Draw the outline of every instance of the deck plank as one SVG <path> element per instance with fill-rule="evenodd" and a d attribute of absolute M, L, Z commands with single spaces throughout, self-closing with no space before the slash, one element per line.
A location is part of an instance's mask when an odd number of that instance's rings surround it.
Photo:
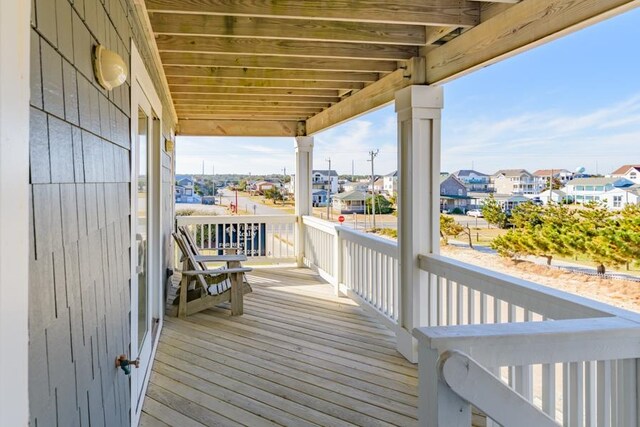
<path fill-rule="evenodd" d="M 255 292 L 245 295 L 245 316 L 230 317 L 226 309 L 213 309 L 182 319 L 168 318 L 165 322 L 143 410 L 144 425 L 177 426 L 189 425 L 306 426 L 417 426 L 417 369 L 395 351 L 394 334 L 379 323 L 350 298 L 334 296 L 333 288 L 307 269 L 256 269 L 247 277 Z"/>

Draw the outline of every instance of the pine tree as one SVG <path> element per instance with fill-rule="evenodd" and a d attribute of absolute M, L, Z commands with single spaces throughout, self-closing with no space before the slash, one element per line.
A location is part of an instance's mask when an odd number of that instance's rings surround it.
<path fill-rule="evenodd" d="M 462 226 L 455 221 L 453 217 L 446 215 L 440 215 L 440 234 L 443 241 L 445 245 L 448 244 L 448 236 L 455 237 L 461 234 L 465 230 Z"/>
<path fill-rule="evenodd" d="M 496 200 L 492 193 L 484 202 L 481 209 L 483 216 L 488 223 L 495 225 L 500 228 L 505 228 L 507 221 L 507 216 L 500 205 Z"/>

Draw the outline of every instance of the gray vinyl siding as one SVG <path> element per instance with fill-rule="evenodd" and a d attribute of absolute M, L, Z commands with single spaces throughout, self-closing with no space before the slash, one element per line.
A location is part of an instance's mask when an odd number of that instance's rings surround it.
<path fill-rule="evenodd" d="M 30 332 L 29 365 L 30 419 L 32 426 L 125 426 L 130 424 L 130 379 L 114 368 L 114 359 L 121 353 L 130 354 L 130 148 L 130 81 L 108 93 L 95 82 L 91 59 L 93 46 L 98 42 L 117 52 L 130 64 L 130 39 L 134 38 L 143 58 L 151 57 L 138 26 L 138 18 L 131 0 L 32 0 L 30 148 L 30 226 L 29 328 Z M 173 159 L 164 153 L 167 174 L 172 175 Z M 175 125 L 164 115 L 164 134 Z M 149 70 L 158 88 L 158 73 Z M 165 223 L 165 234 L 170 231 L 171 217 Z"/>

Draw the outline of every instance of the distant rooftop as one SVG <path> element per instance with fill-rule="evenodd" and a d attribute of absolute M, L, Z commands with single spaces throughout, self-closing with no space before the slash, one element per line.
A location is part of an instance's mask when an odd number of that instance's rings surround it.
<path fill-rule="evenodd" d="M 554 175 L 562 173 L 572 173 L 568 170 L 564 169 L 541 169 L 534 172 L 533 171 L 533 175 L 541 177 Z"/>
<path fill-rule="evenodd" d="M 502 175 L 507 176 L 520 176 L 523 174 L 527 174 L 532 175 L 525 169 L 501 169 L 503 170 L 499 170 L 492 175 L 495 176 Z"/>
<path fill-rule="evenodd" d="M 332 176 L 338 176 L 337 172 L 334 170 L 313 170 L 312 172 L 313 174 L 317 173 L 321 174 L 325 176 L 329 175 Z"/>
<path fill-rule="evenodd" d="M 588 178 L 576 178 L 568 182 L 567 185 L 605 185 L 610 184 L 615 185 L 616 182 L 628 183 L 627 186 L 632 185 L 632 182 L 627 180 L 623 178 L 609 177 L 590 177 Z"/>
<path fill-rule="evenodd" d="M 640 165 L 624 165 L 612 172 L 612 175 L 623 175 L 627 173 L 631 168 L 636 169 L 639 173 L 640 171 Z"/>
<path fill-rule="evenodd" d="M 488 177 L 489 175 L 471 169 L 469 170 L 462 170 L 454 171 L 452 174 L 458 177 L 466 177 L 472 175 L 470 174 L 474 174 L 478 176 L 483 176 Z"/>

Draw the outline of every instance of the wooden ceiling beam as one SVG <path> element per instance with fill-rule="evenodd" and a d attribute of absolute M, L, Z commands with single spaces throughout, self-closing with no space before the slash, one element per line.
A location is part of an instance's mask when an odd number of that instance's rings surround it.
<path fill-rule="evenodd" d="M 155 34 L 179 34 L 205 36 L 276 39 L 312 41 L 354 42 L 420 46 L 425 44 L 424 26 L 418 25 L 309 20 L 232 16 L 163 13 L 151 13 L 150 18 Z"/>
<path fill-rule="evenodd" d="M 186 93 L 172 93 L 173 100 L 177 103 L 186 102 L 203 103 L 214 102 L 218 101 L 228 103 L 237 103 L 241 104 L 247 102 L 287 103 L 292 104 L 300 103 L 301 104 L 329 104 L 338 102 L 341 99 L 337 96 L 305 96 L 269 95 L 242 94 L 232 93 L 226 94 Z"/>
<path fill-rule="evenodd" d="M 240 111 L 253 111 L 276 112 L 319 112 L 324 108 L 317 106 L 313 107 L 305 106 L 270 106 L 264 105 L 244 106 L 217 104 L 202 105 L 184 104 L 176 104 L 176 110 L 181 111 L 204 111 L 217 112 Z"/>
<path fill-rule="evenodd" d="M 249 39 L 219 37 L 159 35 L 155 38 L 159 51 L 190 52 L 195 52 L 215 54 L 233 54 L 265 56 L 270 55 L 303 58 L 333 58 L 402 61 L 417 55 L 419 49 L 414 46 L 402 46 L 396 45 L 330 42 L 317 42 L 285 40 Z"/>
<path fill-rule="evenodd" d="M 175 66 L 165 66 L 164 68 L 166 77 L 203 77 L 237 79 L 256 79 L 279 80 L 305 80 L 328 81 L 357 82 L 372 82 L 378 80 L 379 73 L 348 72 L 340 71 L 293 70 L 273 69 L 257 69 L 235 68 L 211 67 Z"/>
<path fill-rule="evenodd" d="M 235 87 L 258 88 L 292 88 L 315 89 L 333 89 L 337 90 L 346 89 L 362 89 L 365 84 L 358 82 L 330 81 L 281 80 L 236 79 L 227 78 L 223 79 L 204 77 L 168 77 L 168 82 L 170 86 L 178 85 L 189 86 L 220 87 Z"/>
<path fill-rule="evenodd" d="M 256 87 L 246 88 L 224 87 L 210 86 L 212 87 L 198 86 L 170 85 L 172 94 L 184 93 L 199 94 L 236 94 L 257 95 L 261 96 L 268 95 L 278 95 L 294 97 L 300 96 L 311 97 L 335 97 L 339 94 L 337 90 L 321 89 L 322 90 L 306 89 L 290 89 L 268 88 Z"/>
<path fill-rule="evenodd" d="M 358 22 L 393 23 L 398 24 L 475 26 L 478 22 L 478 3 L 466 0 L 366 0 L 331 2 L 330 7 L 325 0 L 237 0 L 233 1 L 219 0 L 146 0 L 147 10 L 155 12 L 201 14 L 229 16 L 266 17 L 278 18 Z"/>
<path fill-rule="evenodd" d="M 192 136 L 233 136 L 256 137 L 294 137 L 303 133 L 298 130 L 300 126 L 298 121 L 283 121 L 274 119 L 267 121 L 243 120 L 180 120 L 177 132 L 179 135 Z"/>
<path fill-rule="evenodd" d="M 215 55 L 204 53 L 182 52 L 161 52 L 160 56 L 165 66 L 225 67 L 245 69 L 275 69 L 321 71 L 343 71 L 389 73 L 394 71 L 398 68 L 396 63 L 389 61 L 378 61 L 354 59 L 349 60 L 326 58 L 307 58 L 303 60 L 293 57 L 263 56 L 233 55 Z"/>
<path fill-rule="evenodd" d="M 309 135 L 322 131 L 387 104 L 394 100 L 395 92 L 409 85 L 425 83 L 425 58 L 417 57 L 408 62 L 407 70 L 398 70 L 384 77 L 327 109 L 306 120 L 306 130 Z"/>
<path fill-rule="evenodd" d="M 274 114 L 256 112 L 252 113 L 247 112 L 243 113 L 189 113 L 179 112 L 178 115 L 179 119 L 188 120 L 259 120 L 272 121 L 270 120 L 287 121 L 304 121 L 313 114 L 288 114 L 284 113 Z"/>
<path fill-rule="evenodd" d="M 426 53 L 427 65 L 427 83 L 432 84 L 445 82 L 562 36 L 624 11 L 640 5 L 640 0 L 523 0 L 443 45 Z"/>

